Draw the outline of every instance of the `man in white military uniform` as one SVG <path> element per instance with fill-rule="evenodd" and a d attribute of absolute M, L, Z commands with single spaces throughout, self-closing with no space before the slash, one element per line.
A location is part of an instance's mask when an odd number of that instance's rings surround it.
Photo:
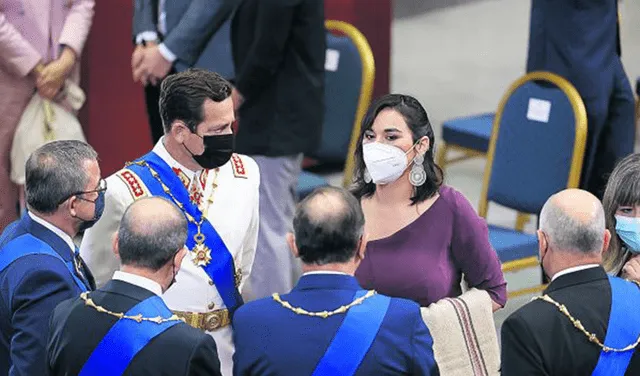
<path fill-rule="evenodd" d="M 102 217 L 91 230 L 85 233 L 81 247 L 81 253 L 94 274 L 99 287 L 110 279 L 119 266 L 119 261 L 111 250 L 112 236 L 116 232 L 125 209 L 137 199 L 148 196 L 160 195 L 175 203 L 183 212 L 189 223 L 189 234 L 186 245 L 190 252 L 182 262 L 179 276 L 163 297 L 169 307 L 191 325 L 210 333 L 216 342 L 223 375 L 231 375 L 234 348 L 230 323 L 231 314 L 243 302 L 239 292 L 250 273 L 254 258 L 258 232 L 259 172 L 256 163 L 248 156 L 233 154 L 233 136 L 231 128 L 234 116 L 230 84 L 216 73 L 193 69 L 170 76 L 161 84 L 160 111 L 166 133 L 150 153 L 131 163 L 107 179 L 106 206 Z"/>

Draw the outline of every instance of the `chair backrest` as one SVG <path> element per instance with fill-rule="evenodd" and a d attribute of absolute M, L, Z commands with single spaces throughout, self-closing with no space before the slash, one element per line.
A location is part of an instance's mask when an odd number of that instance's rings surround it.
<path fill-rule="evenodd" d="M 568 188 L 575 188 L 579 185 L 587 134 L 587 119 L 584 104 L 576 89 L 562 77 L 548 72 L 531 72 L 514 82 L 503 97 L 497 111 L 493 126 L 478 214 L 486 218 L 489 201 L 518 211 L 537 215 L 548 198 L 559 191 Z"/>
<path fill-rule="evenodd" d="M 345 171 L 349 171 L 351 157 L 355 152 L 355 145 L 359 132 L 362 119 L 371 101 L 375 71 L 374 57 L 370 47 L 364 35 L 352 25 L 342 21 L 328 20 L 324 23 L 327 30 L 327 45 L 325 69 L 325 110 L 322 136 L 319 148 L 311 155 L 321 163 L 342 163 L 346 161 Z"/>

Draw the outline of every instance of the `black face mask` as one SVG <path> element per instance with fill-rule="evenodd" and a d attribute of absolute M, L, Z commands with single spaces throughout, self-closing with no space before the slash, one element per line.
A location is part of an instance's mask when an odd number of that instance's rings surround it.
<path fill-rule="evenodd" d="M 205 169 L 212 169 L 217 168 L 227 163 L 230 159 L 234 151 L 234 144 L 235 139 L 233 134 L 220 135 L 214 136 L 200 136 L 194 133 L 197 136 L 203 139 L 204 147 L 204 152 L 200 155 L 195 155 L 183 144 L 185 148 L 199 165 Z"/>

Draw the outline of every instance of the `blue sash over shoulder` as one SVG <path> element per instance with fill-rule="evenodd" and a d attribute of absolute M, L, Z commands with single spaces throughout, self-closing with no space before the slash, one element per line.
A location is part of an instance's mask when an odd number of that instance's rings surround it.
<path fill-rule="evenodd" d="M 612 297 L 610 314 L 608 324 L 604 345 L 611 348 L 618 349 L 622 349 L 636 342 L 640 335 L 640 311 L 638 308 L 640 305 L 640 292 L 638 286 L 631 282 L 626 281 L 620 278 L 609 276 Z M 602 351 L 595 369 L 592 374 L 594 376 L 623 376 L 637 348 L 633 348 L 622 352 L 606 351 Z"/>
<path fill-rule="evenodd" d="M 205 218 L 199 208 L 190 201 L 189 193 L 179 178 L 165 161 L 152 151 L 127 167 L 136 174 L 145 184 L 153 196 L 163 197 L 174 203 L 174 198 L 182 205 L 186 216 L 190 216 L 197 222 L 188 221 L 188 235 L 186 245 L 192 252 L 197 252 L 197 259 L 205 261 L 198 264 L 213 281 L 225 305 L 231 314 L 244 302 L 235 285 L 235 269 L 233 257 L 224 242 L 210 222 Z M 204 253 L 202 246 L 198 246 L 198 240 L 202 241 L 202 235 L 204 238 L 203 245 L 210 250 L 210 259 L 208 253 L 204 259 L 200 253 Z M 150 168 L 154 170 L 162 181 L 161 183 L 155 178 Z M 164 191 L 162 183 L 171 191 L 171 196 Z M 202 218 L 199 235 L 198 230 L 198 223 Z M 144 161 L 150 167 L 144 166 Z"/>
<path fill-rule="evenodd" d="M 173 326 L 181 322 L 178 318 L 172 319 L 172 314 L 159 296 L 153 296 L 139 303 L 129 310 L 124 316 L 132 317 L 139 315 L 146 318 L 161 318 L 158 322 L 147 320 L 138 321 L 124 318 L 117 321 L 110 329 L 105 336 L 93 351 L 78 376 L 108 375 L 113 376 L 121 376 L 125 371 L 135 356 L 154 338 Z"/>
<path fill-rule="evenodd" d="M 377 335 L 388 309 L 390 302 L 390 297 L 376 294 L 361 304 L 351 307 L 329 346 L 312 375 L 317 376 L 329 375 L 338 376 L 353 376 L 365 357 Z M 357 291 L 355 299 L 365 296 L 368 291 Z"/>
<path fill-rule="evenodd" d="M 81 292 L 85 292 L 90 290 L 89 284 L 78 276 L 75 271 L 75 265 L 72 260 L 67 262 L 50 246 L 46 243 L 29 234 L 24 234 L 14 239 L 7 243 L 0 253 L 0 272 L 8 266 L 20 258 L 31 255 L 49 255 L 63 262 L 69 271 L 74 281 Z"/>

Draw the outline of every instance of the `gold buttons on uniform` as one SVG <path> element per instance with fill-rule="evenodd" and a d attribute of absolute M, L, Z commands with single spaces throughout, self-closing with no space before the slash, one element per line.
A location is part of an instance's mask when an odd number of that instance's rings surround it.
<path fill-rule="evenodd" d="M 213 286 L 214 284 L 213 280 L 209 279 L 208 283 L 209 283 L 210 286 Z"/>
<path fill-rule="evenodd" d="M 215 307 L 215 303 L 211 302 L 213 303 L 211 303 L 208 305 L 208 309 L 210 309 L 210 310 L 214 308 Z"/>

